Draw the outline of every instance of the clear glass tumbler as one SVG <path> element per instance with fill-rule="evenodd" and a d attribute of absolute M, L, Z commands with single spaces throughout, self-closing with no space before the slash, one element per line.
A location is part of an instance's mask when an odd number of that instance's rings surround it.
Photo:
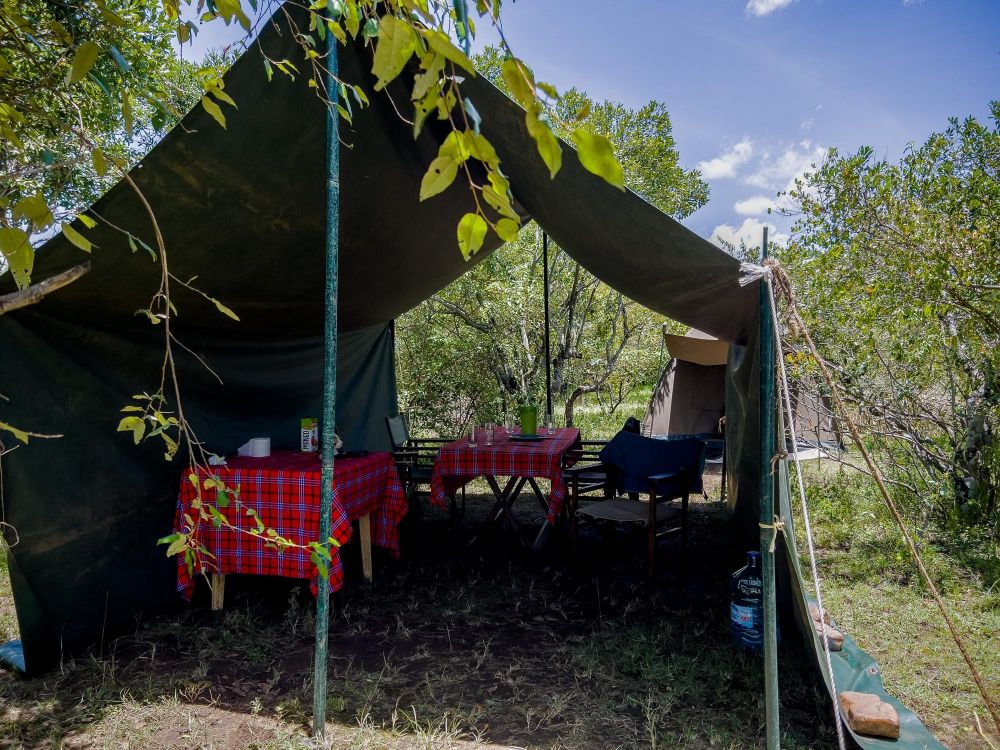
<path fill-rule="evenodd" d="M 474 422 L 470 429 L 469 435 L 469 439 L 468 444 L 470 448 L 474 448 L 478 447 L 477 438 L 477 427 Z"/>
<path fill-rule="evenodd" d="M 545 424 L 546 430 L 548 435 L 554 435 L 556 431 L 555 422 L 553 416 L 554 415 L 550 412 L 545 415 Z"/>
<path fill-rule="evenodd" d="M 485 446 L 491 446 L 494 444 L 496 429 L 496 425 L 490 422 L 487 422 L 484 427 L 484 442 Z"/>

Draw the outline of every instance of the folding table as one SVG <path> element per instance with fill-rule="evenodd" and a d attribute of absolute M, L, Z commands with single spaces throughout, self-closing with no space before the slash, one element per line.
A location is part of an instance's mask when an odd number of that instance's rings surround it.
<path fill-rule="evenodd" d="M 445 507 L 451 495 L 476 477 L 483 476 L 493 491 L 496 501 L 489 514 L 484 528 L 473 541 L 488 529 L 506 521 L 516 532 L 524 545 L 538 548 L 561 512 L 567 493 L 563 472 L 566 453 L 580 444 L 580 431 L 575 428 L 557 428 L 552 436 L 543 432 L 538 440 L 527 442 L 514 439 L 518 431 L 511 434 L 498 428 L 493 445 L 487 446 L 484 440 L 477 440 L 477 447 L 470 446 L 468 438 L 459 439 L 442 447 L 435 463 L 431 480 L 431 500 L 436 505 Z M 535 496 L 546 511 L 547 520 L 531 545 L 513 518 L 511 510 L 519 494 L 526 484 L 530 486 Z M 537 483 L 538 478 L 550 480 L 550 490 L 547 500 Z M 502 487 L 497 477 L 509 477 Z"/>
<path fill-rule="evenodd" d="M 316 594 L 319 576 L 308 549 L 290 548 L 279 550 L 267 547 L 268 536 L 259 530 L 268 528 L 302 546 L 318 539 L 321 475 L 320 459 L 316 453 L 277 452 L 266 458 L 239 457 L 227 459 L 227 465 L 183 472 L 174 530 L 195 535 L 211 556 L 196 553 L 193 565 L 178 555 L 177 590 L 186 600 L 191 598 L 196 573 L 213 575 L 213 609 L 221 608 L 225 574 L 273 575 L 310 580 L 311 591 Z M 373 453 L 363 457 L 336 459 L 330 535 L 343 545 L 351 539 L 351 521 L 358 520 L 364 575 L 371 580 L 371 542 L 399 556 L 399 523 L 407 511 L 407 502 L 391 453 Z M 343 568 L 338 549 L 333 548 L 329 568 L 329 585 L 334 592 L 343 585 Z M 220 501 L 216 487 L 203 488 L 205 479 L 218 478 L 229 488 L 239 488 L 238 499 L 230 493 Z M 204 505 L 212 504 L 236 530 L 215 524 Z M 190 476 L 194 472 L 201 487 L 201 507 L 195 502 L 198 496 Z"/>

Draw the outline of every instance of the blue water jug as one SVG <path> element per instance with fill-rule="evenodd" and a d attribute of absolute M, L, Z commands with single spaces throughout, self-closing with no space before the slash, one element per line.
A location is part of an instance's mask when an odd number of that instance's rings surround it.
<path fill-rule="evenodd" d="M 762 580 L 760 560 L 760 552 L 750 551 L 747 555 L 747 564 L 732 575 L 731 582 L 731 633 L 734 641 L 739 645 L 752 650 L 759 651 L 763 649 L 763 638 L 764 632 L 762 598 Z"/>

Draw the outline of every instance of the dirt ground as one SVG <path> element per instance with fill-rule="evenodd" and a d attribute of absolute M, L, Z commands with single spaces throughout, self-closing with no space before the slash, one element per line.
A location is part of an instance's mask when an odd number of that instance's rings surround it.
<path fill-rule="evenodd" d="M 489 505 L 485 498 L 470 495 L 464 517 L 433 508 L 407 522 L 401 560 L 377 554 L 375 582 L 363 582 L 356 547 L 346 547 L 347 586 L 333 597 L 330 639 L 328 746 L 348 748 L 755 748 L 764 746 L 761 659 L 734 649 L 728 635 L 728 575 L 741 564 L 741 553 L 732 546 L 724 508 L 717 501 L 692 503 L 690 539 L 685 550 L 675 537 L 662 541 L 656 583 L 645 583 L 643 539 L 621 535 L 611 544 L 597 534 L 583 534 L 575 564 L 566 539 L 557 533 L 538 557 L 521 548 L 513 533 L 500 533 L 471 548 L 466 545 Z M 97 650 L 65 661 L 60 670 L 28 681 L 0 671 L 0 748 L 310 748 L 314 604 L 305 587 L 292 581 L 229 577 L 225 611 L 210 613 L 204 585 L 191 606 L 179 606 L 175 614 L 146 621 Z M 789 636 L 781 647 L 782 734 L 784 748 L 835 747 L 830 709 L 801 646 Z M 518 518 L 528 527 L 542 519 L 532 500 L 521 499 Z"/>

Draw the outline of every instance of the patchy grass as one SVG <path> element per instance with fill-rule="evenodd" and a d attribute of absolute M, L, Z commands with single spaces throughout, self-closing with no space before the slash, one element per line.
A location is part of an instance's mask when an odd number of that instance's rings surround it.
<path fill-rule="evenodd" d="M 812 461 L 807 467 L 811 511 L 826 606 L 846 631 L 880 662 L 887 689 L 912 708 L 939 738 L 951 747 L 990 749 L 990 744 L 976 731 L 976 713 L 988 733 L 992 728 L 989 714 L 933 600 L 928 593 L 889 514 L 868 478 L 828 462 L 818 471 Z M 962 559 L 988 562 L 964 568 L 938 541 L 929 527 L 921 536 L 921 555 L 992 695 L 1000 697 L 1000 586 L 993 576 L 1000 539 L 982 539 L 978 545 L 966 545 Z M 798 522 L 799 543 L 804 565 L 808 565 L 802 523 Z M 992 733 L 994 748 L 1000 744 Z"/>
<path fill-rule="evenodd" d="M 684 554 L 675 539 L 663 542 L 657 583 L 644 583 L 642 541 L 608 545 L 596 536 L 583 535 L 577 565 L 570 565 L 566 541 L 557 536 L 537 559 L 519 548 L 512 535 L 501 533 L 471 550 L 465 546 L 489 505 L 485 498 L 469 494 L 467 517 L 456 521 L 434 508 L 406 530 L 402 560 L 378 557 L 374 584 L 361 582 L 356 548 L 345 548 L 349 585 L 334 597 L 330 638 L 328 743 L 336 748 L 601 748 L 759 748 L 764 746 L 761 660 L 733 649 L 728 638 L 728 575 L 742 563 L 718 503 L 694 502 L 689 545 Z M 192 607 L 141 624 L 97 652 L 66 661 L 59 670 L 29 681 L 0 672 L 0 748 L 254 748 L 268 750 L 309 747 L 314 606 L 307 592 L 289 581 L 233 577 L 227 583 L 227 609 L 211 614 L 203 587 Z M 953 748 L 989 748 L 970 729 L 978 698 L 936 614 L 881 524 L 878 505 L 838 475 L 824 474 L 812 500 L 829 608 L 850 633 L 881 661 L 888 687 L 920 715 Z M 830 709 L 804 651 L 793 636 L 780 649 L 783 748 L 835 748 Z M 1000 601 L 977 580 L 941 554 L 931 559 L 962 629 L 976 645 L 976 659 L 996 686 Z M 13 622 L 6 576 L 0 576 L 0 623 Z M 518 505 L 518 519 L 527 526 L 540 520 L 528 497 Z"/>
<path fill-rule="evenodd" d="M 349 586 L 335 597 L 331 623 L 328 709 L 330 745 L 345 748 L 744 748 L 763 747 L 762 673 L 759 660 L 729 645 L 727 576 L 741 558 L 730 550 L 724 511 L 717 503 L 695 502 L 687 555 L 675 539 L 663 542 L 659 580 L 650 587 L 643 579 L 643 544 L 604 545 L 598 537 L 583 536 L 579 566 L 568 565 L 568 546 L 558 537 L 538 559 L 517 548 L 513 536 L 501 533 L 471 551 L 464 546 L 488 506 L 484 499 L 469 496 L 468 517 L 454 523 L 436 510 L 427 511 L 422 524 L 408 528 L 402 560 L 377 559 L 376 580 L 371 586 L 359 581 L 355 549 L 346 548 Z M 313 605 L 308 594 L 287 581 L 233 577 L 227 583 L 227 609 L 216 615 L 206 610 L 204 590 L 194 606 L 142 624 L 97 652 L 65 662 L 60 670 L 30 681 L 0 673 L 0 748 L 306 748 L 311 700 Z M 790 640 L 782 650 L 783 748 L 833 748 L 829 709 L 801 648 Z M 539 520 L 526 498 L 517 517 L 526 524 Z"/>
<path fill-rule="evenodd" d="M 0 643 L 18 638 L 18 629 L 17 622 L 10 585 L 6 546 L 4 542 L 0 539 Z"/>

